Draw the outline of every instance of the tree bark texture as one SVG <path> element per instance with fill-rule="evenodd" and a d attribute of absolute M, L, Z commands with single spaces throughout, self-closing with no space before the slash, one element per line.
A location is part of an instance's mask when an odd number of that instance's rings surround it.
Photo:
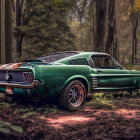
<path fill-rule="evenodd" d="M 22 11 L 24 0 L 16 0 L 16 26 L 21 26 L 21 17 Z M 18 36 L 16 40 L 16 48 L 17 58 L 20 58 L 22 55 L 22 48 L 23 36 Z"/>
<path fill-rule="evenodd" d="M 13 61 L 12 58 L 12 34 L 13 36 L 12 31 L 12 1 L 10 0 L 5 0 L 5 62 L 7 63 L 11 63 Z"/>
<path fill-rule="evenodd" d="M 1 53 L 2 55 L 1 50 L 1 29 L 2 25 L 1 27 L 2 20 L 1 13 L 2 8 L 1 10 L 1 0 L 0 1 L 0 65 L 1 63 Z"/>
<path fill-rule="evenodd" d="M 116 43 L 118 42 L 114 43 L 115 27 L 115 0 L 96 0 L 96 12 L 95 17 L 94 38 L 94 50 L 100 52 L 104 52 L 108 53 L 112 55 L 115 48 L 117 49 L 117 46 L 113 46 L 118 44 Z M 113 55 L 115 56 L 117 55 L 115 54 Z M 117 54 L 117 50 L 116 51 Z"/>
<path fill-rule="evenodd" d="M 115 0 L 107 0 L 108 2 L 108 10 L 107 14 L 108 12 L 107 21 L 107 38 L 105 46 L 105 52 L 110 54 L 113 55 L 114 49 L 113 43 L 114 41 L 115 25 Z"/>
<path fill-rule="evenodd" d="M 94 47 L 95 51 L 102 52 L 104 52 L 104 47 L 105 31 L 106 16 L 107 12 L 107 1 L 105 0 L 96 0 L 96 5 L 95 20 L 95 26 L 94 30 L 95 28 L 94 33 L 95 31 L 94 36 Z"/>
<path fill-rule="evenodd" d="M 16 0 L 16 26 L 20 26 L 21 22 L 20 21 L 20 14 L 21 16 L 20 11 L 20 0 Z M 20 37 L 17 36 L 16 43 L 16 48 L 17 58 L 21 57 L 21 50 L 20 41 Z"/>
<path fill-rule="evenodd" d="M 131 17 L 132 24 L 133 30 L 133 34 L 132 38 L 133 36 L 132 41 L 132 65 L 134 65 L 135 64 L 137 60 L 136 61 L 137 51 L 137 32 L 138 24 L 138 20 L 139 16 L 138 18 L 138 13 L 136 13 L 132 12 Z"/>

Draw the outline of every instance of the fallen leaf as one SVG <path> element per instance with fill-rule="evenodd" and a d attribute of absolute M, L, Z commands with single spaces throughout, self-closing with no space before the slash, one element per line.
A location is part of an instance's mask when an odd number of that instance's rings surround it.
<path fill-rule="evenodd" d="M 0 132 L 6 133 L 10 133 L 9 129 L 1 127 L 0 128 Z"/>
<path fill-rule="evenodd" d="M 11 125 L 10 128 L 18 132 L 23 133 L 23 129 L 20 127 L 15 125 Z"/>
<path fill-rule="evenodd" d="M 27 118 L 33 116 L 37 114 L 37 112 L 33 111 L 31 112 L 25 113 L 23 116 L 23 118 Z"/>

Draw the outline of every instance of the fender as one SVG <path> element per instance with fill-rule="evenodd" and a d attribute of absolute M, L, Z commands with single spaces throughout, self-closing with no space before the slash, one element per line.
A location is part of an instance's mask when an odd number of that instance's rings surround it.
<path fill-rule="evenodd" d="M 76 79 L 81 79 L 85 81 L 87 83 L 88 87 L 87 92 L 89 91 L 89 83 L 87 79 L 87 78 L 82 75 L 75 75 L 71 77 L 66 80 L 62 87 L 60 91 L 61 91 L 62 91 L 69 82 Z M 62 92 L 60 92 L 60 93 L 61 93 Z"/>

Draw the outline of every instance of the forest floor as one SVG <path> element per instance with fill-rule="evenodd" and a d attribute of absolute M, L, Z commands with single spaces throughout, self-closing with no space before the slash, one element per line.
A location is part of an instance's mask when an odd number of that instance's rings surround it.
<path fill-rule="evenodd" d="M 29 140 L 79 140 L 136 140 L 140 140 L 140 97 L 121 97 L 106 99 L 107 98 L 88 99 L 82 109 L 76 112 L 69 112 L 61 109 L 54 103 L 45 104 L 40 106 L 35 106 L 31 104 L 24 104 L 23 102 L 19 102 L 18 100 L 14 101 L 9 98 L 5 98 L 3 94 L 0 94 L 0 140 Z"/>

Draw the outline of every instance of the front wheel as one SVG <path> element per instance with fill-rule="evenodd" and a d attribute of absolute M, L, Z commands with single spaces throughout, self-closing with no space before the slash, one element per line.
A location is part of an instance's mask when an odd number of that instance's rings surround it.
<path fill-rule="evenodd" d="M 59 104 L 61 107 L 71 111 L 75 111 L 79 109 L 83 104 L 85 100 L 86 96 L 86 92 L 85 87 L 82 82 L 78 80 L 73 80 L 75 81 L 71 81 L 65 88 L 59 98 Z"/>

